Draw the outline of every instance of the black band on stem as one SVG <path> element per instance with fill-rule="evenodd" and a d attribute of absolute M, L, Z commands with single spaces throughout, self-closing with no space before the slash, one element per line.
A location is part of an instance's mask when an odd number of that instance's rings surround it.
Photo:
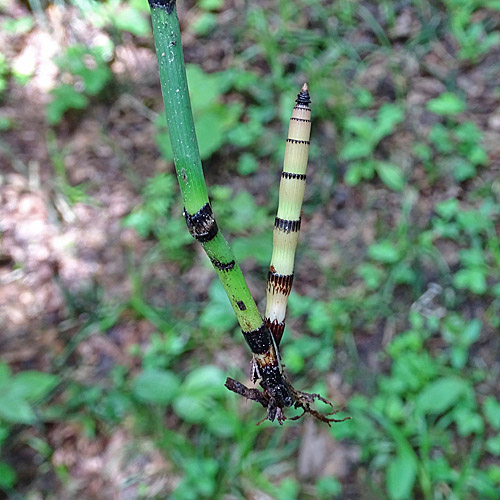
<path fill-rule="evenodd" d="M 300 174 L 284 171 L 283 171 L 281 175 L 282 178 L 289 179 L 296 179 L 301 181 L 305 181 L 306 179 L 306 174 Z"/>
<path fill-rule="evenodd" d="M 189 232 L 195 239 L 201 243 L 208 242 L 216 236 L 218 232 L 218 227 L 213 215 L 212 210 L 209 203 L 206 203 L 199 211 L 192 215 L 188 214 L 186 210 L 184 210 L 184 215 Z"/>
<path fill-rule="evenodd" d="M 268 276 L 268 288 L 271 293 L 277 292 L 288 296 L 290 294 L 293 282 L 294 274 L 284 275 L 279 274 L 269 269 Z"/>
<path fill-rule="evenodd" d="M 214 258 L 210 258 L 210 259 L 212 263 L 217 269 L 221 271 L 226 272 L 233 270 L 235 266 L 235 261 L 234 259 L 229 262 L 225 263 L 222 262 Z"/>
<path fill-rule="evenodd" d="M 300 229 L 301 221 L 300 219 L 296 220 L 290 220 L 282 219 L 276 216 L 275 220 L 274 227 L 287 233 L 299 231 Z"/>
<path fill-rule="evenodd" d="M 297 97 L 296 101 L 297 105 L 308 106 L 311 102 L 310 96 L 308 90 L 304 89 L 304 87 L 303 87 Z"/>
<path fill-rule="evenodd" d="M 271 344 L 271 335 L 267 326 L 264 322 L 258 329 L 247 332 L 243 332 L 244 337 L 251 350 L 255 354 L 262 354 L 266 353 L 269 349 Z"/>
<path fill-rule="evenodd" d="M 165 10 L 169 15 L 173 11 L 176 4 L 176 0 L 148 0 L 151 9 L 156 8 L 160 8 Z"/>

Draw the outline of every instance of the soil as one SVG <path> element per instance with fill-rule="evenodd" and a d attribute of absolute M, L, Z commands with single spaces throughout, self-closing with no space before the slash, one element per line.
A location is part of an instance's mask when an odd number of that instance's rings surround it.
<path fill-rule="evenodd" d="M 126 303 L 134 290 L 130 270 L 139 266 L 154 244 L 123 225 L 123 218 L 143 201 L 140 194 L 146 180 L 159 172 L 173 172 L 173 165 L 161 158 L 154 141 L 156 129 L 150 118 L 163 111 L 152 39 L 125 39 L 118 47 L 110 65 L 114 75 L 113 85 L 84 112 L 69 112 L 55 128 L 48 127 L 45 109 L 60 75 L 52 59 L 71 41 L 89 43 L 95 36 L 108 36 L 80 18 L 76 9 L 48 6 L 43 22 L 23 35 L 0 32 L 0 45 L 7 58 L 35 71 L 24 87 L 11 78 L 2 100 L 1 117 L 11 119 L 12 127 L 0 136 L 0 354 L 14 372 L 25 370 L 51 371 L 64 359 L 76 380 L 97 381 L 118 364 L 134 372 L 140 368 L 130 348 L 147 344 L 154 325 L 125 313 L 104 335 L 89 334 L 75 344 L 74 340 L 93 314 L 105 305 Z M 468 106 L 463 118 L 475 122 L 482 131 L 491 166 L 481 171 L 481 183 L 498 181 L 500 173 L 500 103 L 497 77 L 500 71 L 500 52 L 492 51 L 474 66 L 456 61 L 454 41 L 437 42 L 420 62 L 403 52 L 403 42 L 420 27 L 411 8 L 401 10 L 391 35 L 395 49 L 389 56 L 379 52 L 370 62 L 358 80 L 382 102 L 392 100 L 403 88 L 407 95 L 408 117 L 402 129 L 383 142 L 382 148 L 395 162 L 412 171 L 411 179 L 420 194 L 414 215 L 422 220 L 429 218 L 436 202 L 475 189 L 475 180 L 458 187 L 428 186 L 422 165 L 409 164 L 407 151 L 416 137 L 424 137 L 436 118 L 425 109 L 425 103 L 447 89 L 444 82 L 453 75 L 457 89 L 466 93 Z M 72 477 L 67 484 L 52 473 L 39 475 L 34 461 L 36 453 L 28 446 L 8 448 L 9 459 L 18 471 L 20 483 L 34 491 L 52 491 L 57 499 L 137 498 L 139 483 L 146 484 L 149 499 L 171 489 L 178 479 L 151 443 L 134 439 L 127 424 L 112 433 L 98 430 L 95 438 L 86 437 L 78 425 L 60 423 L 15 431 L 16 443 L 43 436 L 55 451 L 51 462 Z M 355 261 L 361 258 L 366 247 L 375 240 L 374 221 L 384 219 L 388 227 L 396 224 L 398 198 L 379 186 L 351 188 L 340 183 L 328 196 L 325 211 L 307 215 L 301 236 L 319 256 L 319 263 L 303 258 L 296 287 L 299 293 L 316 297 L 322 293 L 321 268 L 337 266 L 339 257 L 329 251 L 333 239 Z M 186 61 L 201 64 L 205 71 L 220 71 L 230 64 L 235 48 L 230 25 L 238 21 L 240 2 L 229 2 L 218 31 L 201 44 L 189 27 L 189 18 L 198 12 L 189 5 L 181 6 Z M 316 477 L 325 470 L 344 480 L 360 455 L 356 449 L 326 444 L 317 428 L 308 421 L 298 459 L 298 475 L 303 478 Z M 180 306 L 193 290 L 206 298 L 206 287 L 200 287 L 200 276 L 207 276 L 206 266 L 199 263 L 187 273 L 174 264 L 154 264 L 147 274 L 165 286 L 154 287 L 154 303 Z M 355 334 L 358 353 L 372 371 L 381 367 L 375 355 L 393 334 L 385 323 L 368 332 L 362 328 Z M 29 14 L 27 3 L 11 0 L 0 15 L 0 21 Z M 246 187 L 258 198 L 269 181 L 265 173 L 249 181 Z M 334 142 L 335 130 L 326 125 L 315 132 L 318 141 Z M 442 251 L 449 267 L 457 266 L 457 248 L 443 245 Z M 318 174 L 311 177 L 311 191 L 325 197 L 320 165 Z M 474 355 L 495 359 L 498 347 L 488 354 L 485 340 Z M 487 305 L 470 303 L 470 317 L 478 317 Z M 84 186 L 84 198 L 79 201 L 71 201 L 74 186 Z M 63 178 L 55 165 L 62 157 L 67 178 Z M 124 480 L 138 476 L 141 469 L 141 478 L 123 489 Z M 248 361 L 243 343 L 237 359 Z M 342 392 L 342 383 L 335 379 L 331 389 Z M 356 281 L 350 282 L 345 293 L 356 288 Z"/>

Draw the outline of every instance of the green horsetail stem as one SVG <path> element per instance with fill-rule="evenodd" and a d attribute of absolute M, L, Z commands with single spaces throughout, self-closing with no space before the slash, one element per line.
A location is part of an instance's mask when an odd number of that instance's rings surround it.
<path fill-rule="evenodd" d="M 295 252 L 299 236 L 301 220 L 301 211 L 305 188 L 311 125 L 310 97 L 307 84 L 304 84 L 296 100 L 296 105 L 293 109 L 290 120 L 280 184 L 278 209 L 273 232 L 273 251 L 268 276 L 265 321 L 272 333 L 278 347 L 285 329 L 285 319 L 287 303 L 293 280 Z"/>
<path fill-rule="evenodd" d="M 283 376 L 278 350 L 272 334 L 263 320 L 251 295 L 240 268 L 229 245 L 219 230 L 209 200 L 196 138 L 182 50 L 180 33 L 175 0 L 149 0 L 151 11 L 154 38 L 159 68 L 161 86 L 177 175 L 185 207 L 184 214 L 190 234 L 201 244 L 211 261 L 226 292 L 244 335 L 257 363 L 262 387 L 273 399 L 273 404 L 278 407 L 293 405 L 293 398 L 287 383 Z"/>

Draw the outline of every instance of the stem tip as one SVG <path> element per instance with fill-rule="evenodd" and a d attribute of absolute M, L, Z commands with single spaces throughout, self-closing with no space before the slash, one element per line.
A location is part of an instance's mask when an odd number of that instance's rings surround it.
<path fill-rule="evenodd" d="M 298 95 L 296 101 L 297 105 L 302 106 L 308 107 L 311 102 L 308 85 L 307 83 L 304 83 L 299 94 Z"/>

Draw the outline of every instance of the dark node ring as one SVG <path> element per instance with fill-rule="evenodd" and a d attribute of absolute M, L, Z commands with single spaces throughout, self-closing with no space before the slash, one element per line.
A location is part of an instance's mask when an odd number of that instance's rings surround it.
<path fill-rule="evenodd" d="M 263 354 L 268 352 L 272 342 L 271 338 L 271 334 L 266 324 L 263 322 L 261 326 L 258 329 L 247 332 L 243 332 L 244 337 L 251 350 L 255 354 Z"/>
<path fill-rule="evenodd" d="M 310 143 L 310 141 L 306 140 L 302 140 L 290 138 L 287 138 L 286 141 L 287 142 L 295 144 L 305 144 L 309 145 Z"/>
<path fill-rule="evenodd" d="M 281 294 L 289 295 L 291 291 L 294 275 L 293 273 L 288 275 L 282 275 L 269 270 L 268 275 L 268 287 L 270 291 L 275 291 L 283 293 Z"/>
<path fill-rule="evenodd" d="M 216 259 L 212 258 L 210 259 L 214 267 L 215 267 L 219 270 L 224 272 L 228 272 L 234 269 L 235 265 L 235 260 L 231 260 L 230 262 L 224 263 Z"/>
<path fill-rule="evenodd" d="M 301 219 L 295 220 L 290 220 L 282 219 L 276 216 L 274 224 L 274 227 L 287 233 L 294 232 L 296 232 L 300 230 L 301 223 Z"/>
<path fill-rule="evenodd" d="M 217 224 L 213 216 L 212 210 L 209 203 L 206 203 L 199 211 L 192 215 L 188 214 L 184 208 L 184 215 L 189 232 L 195 239 L 201 243 L 207 242 L 213 239 L 217 235 L 218 231 Z"/>
<path fill-rule="evenodd" d="M 306 174 L 300 174 L 284 171 L 283 171 L 281 175 L 282 178 L 287 179 L 296 179 L 301 181 L 305 181 L 306 179 Z"/>
<path fill-rule="evenodd" d="M 276 319 L 272 321 L 268 318 L 266 318 L 266 323 L 274 338 L 276 345 L 279 347 L 280 342 L 284 332 L 285 326 L 285 322 L 278 323 Z"/>
<path fill-rule="evenodd" d="M 295 102 L 299 105 L 301 105 L 308 106 L 311 102 L 310 96 L 308 91 L 305 91 L 301 90 L 297 97 L 297 98 Z"/>
<path fill-rule="evenodd" d="M 173 10 L 176 4 L 176 0 L 148 0 L 151 9 L 154 8 L 160 8 L 166 10 L 168 14 L 172 13 Z"/>

